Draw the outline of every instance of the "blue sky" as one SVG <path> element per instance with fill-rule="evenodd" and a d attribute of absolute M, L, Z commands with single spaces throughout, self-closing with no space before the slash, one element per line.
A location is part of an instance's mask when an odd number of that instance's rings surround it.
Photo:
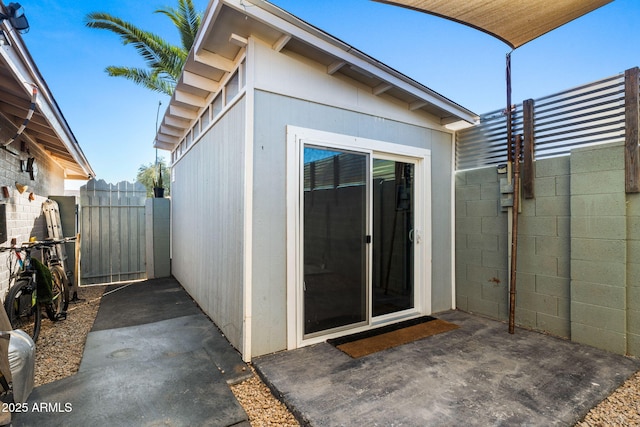
<path fill-rule="evenodd" d="M 140 165 L 155 161 L 155 151 L 152 146 L 155 130 L 158 103 L 162 102 L 160 118 L 168 104 L 168 97 L 149 91 L 121 78 L 109 77 L 103 70 L 108 65 L 137 66 L 141 64 L 133 48 L 122 46 L 117 37 L 109 32 L 85 28 L 84 18 L 88 12 L 105 11 L 135 23 L 176 43 L 177 33 L 166 17 L 152 12 L 158 8 L 176 4 L 175 0 L 112 0 L 90 1 L 54 0 L 21 0 L 31 27 L 23 39 L 98 177 L 108 182 L 133 181 Z M 272 0 L 275 4 L 414 79 L 478 114 L 505 107 L 505 55 L 511 50 L 506 44 L 477 30 L 426 14 L 365 0 Z M 517 49 L 512 55 L 513 103 L 529 98 L 537 98 L 619 73 L 640 63 L 640 0 L 616 0 L 601 8 Z M 204 12 L 208 0 L 194 0 L 196 7 Z M 169 153 L 160 151 L 160 155 L 169 158 Z"/>

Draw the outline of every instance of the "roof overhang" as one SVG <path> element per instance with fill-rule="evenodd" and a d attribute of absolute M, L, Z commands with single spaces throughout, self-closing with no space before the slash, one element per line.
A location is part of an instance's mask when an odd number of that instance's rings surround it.
<path fill-rule="evenodd" d="M 23 124 L 31 108 L 34 88 L 38 91 L 35 100 L 35 110 L 24 131 L 18 138 L 39 145 L 51 159 L 62 168 L 66 179 L 85 179 L 96 176 L 82 151 L 62 113 L 28 51 L 20 35 L 4 20 L 0 26 L 0 131 L 0 145 L 4 146 Z M 0 6 L 5 7 L 0 0 Z"/>
<path fill-rule="evenodd" d="M 448 19 L 473 27 L 496 37 L 515 49 L 536 38 L 613 1 L 612 0 L 466 0 L 373 0 L 378 2 L 405 7 Z"/>
<path fill-rule="evenodd" d="M 390 96 L 405 103 L 408 109 L 417 111 L 422 110 L 437 118 L 443 126 L 461 121 L 474 124 L 478 119 L 477 115 L 447 98 L 323 31 L 303 21 L 280 8 L 264 0 L 213 0 L 203 16 L 202 24 L 156 136 L 154 147 L 171 151 L 179 144 L 214 94 L 220 90 L 221 85 L 245 50 L 250 37 L 256 37 L 279 52 L 285 50 L 312 60 L 325 66 L 328 74 L 336 74 L 345 76 L 369 87 L 372 94 Z"/>

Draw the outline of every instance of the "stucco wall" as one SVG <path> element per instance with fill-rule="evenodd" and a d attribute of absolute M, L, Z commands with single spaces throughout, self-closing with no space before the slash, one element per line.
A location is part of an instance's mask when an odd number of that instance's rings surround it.
<path fill-rule="evenodd" d="M 569 156 L 540 160 L 535 163 L 535 199 L 522 200 L 522 211 L 519 220 L 516 320 L 518 325 L 542 331 L 622 354 L 640 355 L 640 243 L 640 198 L 638 194 L 625 194 L 624 175 L 624 147 L 619 143 L 575 149 Z M 499 207 L 500 187 L 496 167 L 458 172 L 456 178 L 456 266 L 457 308 L 504 320 L 508 318 L 508 260 L 509 246 L 506 213 Z"/>

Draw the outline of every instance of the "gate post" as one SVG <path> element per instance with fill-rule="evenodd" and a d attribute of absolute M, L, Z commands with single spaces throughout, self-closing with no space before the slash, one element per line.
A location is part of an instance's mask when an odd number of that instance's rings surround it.
<path fill-rule="evenodd" d="M 171 276 L 170 261 L 170 199 L 166 198 L 148 198 L 145 205 L 146 227 L 146 270 L 148 279 L 167 277 Z"/>

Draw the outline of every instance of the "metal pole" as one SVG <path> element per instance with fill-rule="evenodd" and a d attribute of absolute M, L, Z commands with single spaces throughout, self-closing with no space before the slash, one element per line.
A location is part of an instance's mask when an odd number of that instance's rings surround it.
<path fill-rule="evenodd" d="M 515 144 L 514 165 L 513 169 L 514 173 L 513 188 L 513 204 L 511 246 L 510 273 L 509 324 L 509 333 L 513 334 L 515 330 L 515 307 L 516 301 L 517 251 L 518 229 L 518 215 L 520 200 L 519 194 L 520 180 L 520 160 L 522 140 L 522 135 L 517 135 L 515 139 Z"/>

